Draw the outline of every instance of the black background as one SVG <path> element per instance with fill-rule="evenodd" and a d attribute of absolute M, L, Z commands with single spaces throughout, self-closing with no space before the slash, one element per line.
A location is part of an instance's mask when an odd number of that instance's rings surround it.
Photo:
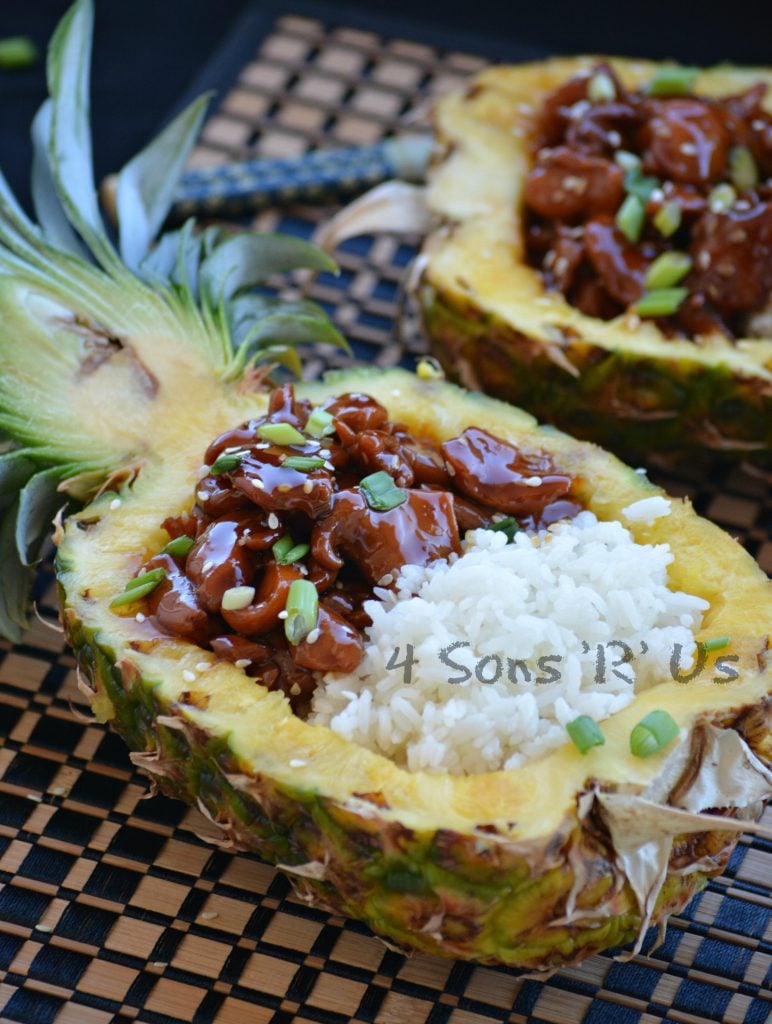
<path fill-rule="evenodd" d="M 375 21 L 373 27 L 479 51 L 502 61 L 532 47 L 549 52 L 599 52 L 673 58 L 698 64 L 726 60 L 743 63 L 771 63 L 772 5 L 768 2 L 686 3 L 682 1 L 636 3 L 581 0 L 533 0 L 529 3 L 483 0 L 435 4 L 412 0 L 372 0 L 368 3 L 271 3 L 258 0 L 97 0 L 92 103 L 97 177 L 117 168 L 141 146 L 191 90 L 215 54 L 231 39 L 230 56 L 246 54 L 245 61 L 278 15 L 298 9 L 335 23 Z M 30 120 L 45 94 L 43 58 L 26 71 L 0 71 L 0 165 L 20 199 L 26 203 L 30 152 L 28 134 Z M 0 37 L 23 33 L 34 38 L 43 54 L 47 41 L 69 0 L 0 0 Z M 222 86 L 239 71 L 226 56 L 215 66 Z"/>

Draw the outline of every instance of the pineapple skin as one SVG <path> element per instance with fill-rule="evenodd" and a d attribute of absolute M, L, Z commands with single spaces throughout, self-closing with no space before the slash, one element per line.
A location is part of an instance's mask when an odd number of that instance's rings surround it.
<path fill-rule="evenodd" d="M 360 919 L 400 949 L 538 971 L 574 965 L 592 954 L 633 941 L 642 924 L 633 892 L 617 866 L 613 849 L 600 823 L 582 823 L 572 814 L 555 834 L 531 843 L 529 851 L 481 830 L 467 835 L 448 829 L 418 831 L 378 815 L 379 793 L 362 795 L 373 803 L 366 814 L 320 793 L 284 785 L 238 761 L 226 741 L 186 721 L 178 709 L 153 694 L 153 682 L 142 677 L 131 663 L 116 660 L 113 650 L 68 607 L 63 618 L 67 637 L 92 685 L 92 708 L 111 706 L 111 726 L 129 746 L 133 763 L 148 774 L 159 791 L 203 809 L 221 831 L 224 849 L 249 851 L 287 871 L 298 895 L 308 903 Z M 727 865 L 738 835 L 718 830 L 675 837 L 667 877 L 656 903 L 650 924 L 661 923 L 683 906 Z M 737 727 L 751 747 L 769 740 L 769 715 L 759 706 L 722 721 L 723 727 Z M 589 916 L 572 924 L 559 923 L 576 882 L 576 908 Z M 698 860 L 712 869 L 680 873 L 678 868 Z M 582 878 L 578 881 L 573 864 L 581 864 Z M 592 918 L 592 910 L 603 906 L 601 916 Z"/>
<path fill-rule="evenodd" d="M 739 376 L 720 363 L 710 366 L 683 358 L 641 357 L 621 346 L 613 351 L 566 332 L 559 345 L 561 360 L 557 362 L 544 338 L 529 335 L 474 302 L 424 282 L 419 297 L 423 325 L 433 351 L 449 378 L 521 407 L 579 439 L 588 440 L 632 458 L 646 459 L 654 452 L 688 452 L 706 449 L 743 455 L 772 451 L 772 387 L 760 377 Z M 566 371 L 565 362 L 574 368 L 575 374 Z"/>
<path fill-rule="evenodd" d="M 653 324 L 624 317 L 608 322 L 589 317 L 572 308 L 559 293 L 546 291 L 537 272 L 525 263 L 521 207 L 522 190 L 529 167 L 534 114 L 547 94 L 574 74 L 591 69 L 599 59 L 611 64 L 625 85 L 636 89 L 650 79 L 659 65 L 648 61 L 605 57 L 576 57 L 486 70 L 471 80 L 465 91 L 444 96 L 434 108 L 435 151 L 425 198 L 438 227 L 426 237 L 419 263 L 418 303 L 429 345 L 450 378 L 515 404 L 579 438 L 594 441 L 630 459 L 644 459 L 654 451 L 687 453 L 709 450 L 764 459 L 772 449 L 772 343 L 768 340 L 666 339 Z M 772 87 L 770 68 L 742 68 L 723 65 L 701 72 L 695 92 L 707 95 L 735 94 L 762 80 Z"/>

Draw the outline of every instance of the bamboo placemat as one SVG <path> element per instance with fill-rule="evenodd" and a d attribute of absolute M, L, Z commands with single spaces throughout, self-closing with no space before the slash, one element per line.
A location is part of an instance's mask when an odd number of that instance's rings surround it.
<path fill-rule="evenodd" d="M 669 927 L 664 944 L 624 965 L 606 953 L 542 982 L 520 978 L 514 971 L 393 953 L 356 922 L 318 912 L 292 897 L 286 878 L 252 856 L 230 854 L 202 842 L 208 823 L 195 811 L 149 792 L 147 781 L 133 771 L 122 742 L 86 718 L 72 659 L 56 630 L 55 597 L 50 570 L 43 569 L 35 592 L 42 619 L 15 648 L 0 642 L 0 966 L 0 1020 L 34 1024 L 100 1024 L 135 1021 L 153 1024 L 275 1024 L 358 1021 L 376 1024 L 580 1024 L 654 1024 L 659 1021 L 761 1024 L 769 1019 L 772 946 L 769 883 L 772 876 L 772 843 L 742 838 L 724 876 L 711 883 Z M 280 19 L 208 123 L 193 163 L 204 164 L 259 153 L 283 157 L 312 146 L 371 142 L 422 113 L 426 99 L 461 82 L 484 61 L 464 53 L 439 53 L 429 46 L 289 15 Z M 356 357 L 383 365 L 410 364 L 423 348 L 416 325 L 409 318 L 399 337 L 394 330 L 402 277 L 414 251 L 408 241 L 384 237 L 351 241 L 339 253 L 342 275 L 319 277 L 308 293 L 326 306 L 352 341 Z M 738 537 L 767 569 L 772 569 L 768 483 L 740 469 L 712 477 L 692 467 L 658 477 L 670 491 L 691 496 L 698 509 Z M 308 236 L 330 209 L 301 208 L 261 213 L 256 225 Z M 314 357 L 307 372 L 347 361 L 338 352 Z"/>

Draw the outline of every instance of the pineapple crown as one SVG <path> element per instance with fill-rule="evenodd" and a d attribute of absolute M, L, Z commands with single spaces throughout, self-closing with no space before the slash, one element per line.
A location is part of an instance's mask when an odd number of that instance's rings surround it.
<path fill-rule="evenodd" d="M 117 232 L 110 232 L 100 210 L 93 173 L 88 88 L 93 27 L 93 0 L 77 0 L 63 17 L 49 44 L 47 63 L 48 97 L 33 120 L 32 194 L 37 224 L 24 213 L 0 172 L 0 606 L 0 634 L 17 641 L 26 622 L 31 568 L 40 556 L 53 516 L 63 505 L 92 497 L 108 477 L 133 460 L 142 435 L 126 427 L 130 408 L 141 423 L 144 401 L 158 384 L 157 364 L 172 366 L 182 346 L 187 360 L 198 360 L 203 371 L 225 382 L 238 380 L 257 362 L 280 364 L 299 374 L 301 365 L 295 346 L 308 341 L 346 347 L 346 342 L 318 305 L 303 299 L 287 302 L 255 288 L 274 275 L 297 269 L 336 270 L 328 255 L 301 238 L 210 226 L 198 231 L 193 220 L 155 240 L 169 213 L 179 178 L 202 123 L 209 97 L 198 98 L 173 119 L 118 175 L 116 197 Z"/>

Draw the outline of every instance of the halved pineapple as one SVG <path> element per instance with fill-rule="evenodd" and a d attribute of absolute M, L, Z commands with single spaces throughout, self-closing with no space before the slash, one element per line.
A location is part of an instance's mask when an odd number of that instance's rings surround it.
<path fill-rule="evenodd" d="M 476 76 L 465 92 L 441 98 L 434 112 L 437 157 L 431 171 L 425 202 L 439 226 L 425 239 L 418 295 L 429 342 L 446 370 L 456 379 L 522 406 L 576 435 L 643 458 L 650 453 L 699 448 L 741 453 L 772 449 L 772 339 L 768 336 L 731 339 L 717 332 L 703 338 L 665 337 L 656 322 L 625 314 L 606 321 L 573 308 L 560 292 L 547 290 L 537 270 L 527 264 L 525 249 L 523 187 L 531 165 L 537 113 L 547 95 L 579 72 L 589 72 L 602 59 L 586 57 L 494 68 Z M 772 87 L 772 71 L 722 66 L 699 73 L 694 93 L 707 96 L 733 95 L 760 82 Z M 652 79 L 659 65 L 639 60 L 607 60 L 627 89 L 639 88 Z M 772 111 L 772 88 L 762 103 Z"/>
<path fill-rule="evenodd" d="M 33 562 L 53 511 L 66 499 L 90 501 L 57 527 L 57 569 L 65 628 L 76 651 L 95 714 L 125 737 L 134 759 L 165 791 L 199 804 L 222 828 L 226 843 L 254 850 L 288 870 L 304 894 L 365 920 L 379 933 L 406 946 L 449 955 L 541 969 L 577 961 L 597 950 L 628 941 L 678 908 L 722 865 L 770 789 L 768 630 L 771 604 L 767 582 L 747 554 L 682 501 L 650 525 L 631 523 L 636 540 L 669 542 L 675 557 L 669 581 L 710 601 L 702 636 L 730 635 L 735 679 L 711 666 L 687 686 L 665 679 L 605 723 L 606 744 L 585 757 L 570 743 L 518 769 L 460 777 L 407 770 L 293 714 L 283 694 L 262 689 L 237 668 L 190 643 L 161 637 L 140 618 L 116 614 L 109 604 L 142 563 L 168 540 L 158 523 L 191 507 L 204 450 L 214 436 L 266 410 L 266 399 L 243 368 L 248 347 L 233 355 L 233 334 L 242 330 L 245 346 L 263 338 L 337 338 L 317 311 L 301 307 L 299 321 L 244 288 L 267 272 L 299 263 L 324 266 L 324 258 L 296 241 L 184 231 L 139 261 L 160 213 L 134 203 L 122 253 L 142 275 L 127 270 L 102 229 L 88 182 L 84 150 L 67 146 L 67 136 L 85 138 L 82 62 L 76 84 L 69 80 L 74 55 L 88 51 L 91 6 L 79 0 L 56 37 L 52 54 L 50 180 L 42 232 L 24 218 L 6 191 L 0 198 L 0 425 L 10 445 L 2 455 L 3 633 L 17 636 L 25 611 L 25 563 Z M 313 402 L 341 392 L 366 391 L 416 433 L 444 440 L 473 425 L 548 453 L 576 480 L 577 497 L 601 519 L 617 519 L 625 506 L 660 493 L 641 476 L 598 449 L 538 426 L 530 416 L 492 399 L 399 371 L 354 371 L 302 389 Z M 630 728 L 647 713 L 666 706 L 681 731 L 678 743 L 644 761 L 630 753 Z M 64 249 L 82 245 L 65 224 L 71 223 L 98 259 L 98 267 Z M 147 196 L 141 157 L 128 176 L 136 197 Z"/>

